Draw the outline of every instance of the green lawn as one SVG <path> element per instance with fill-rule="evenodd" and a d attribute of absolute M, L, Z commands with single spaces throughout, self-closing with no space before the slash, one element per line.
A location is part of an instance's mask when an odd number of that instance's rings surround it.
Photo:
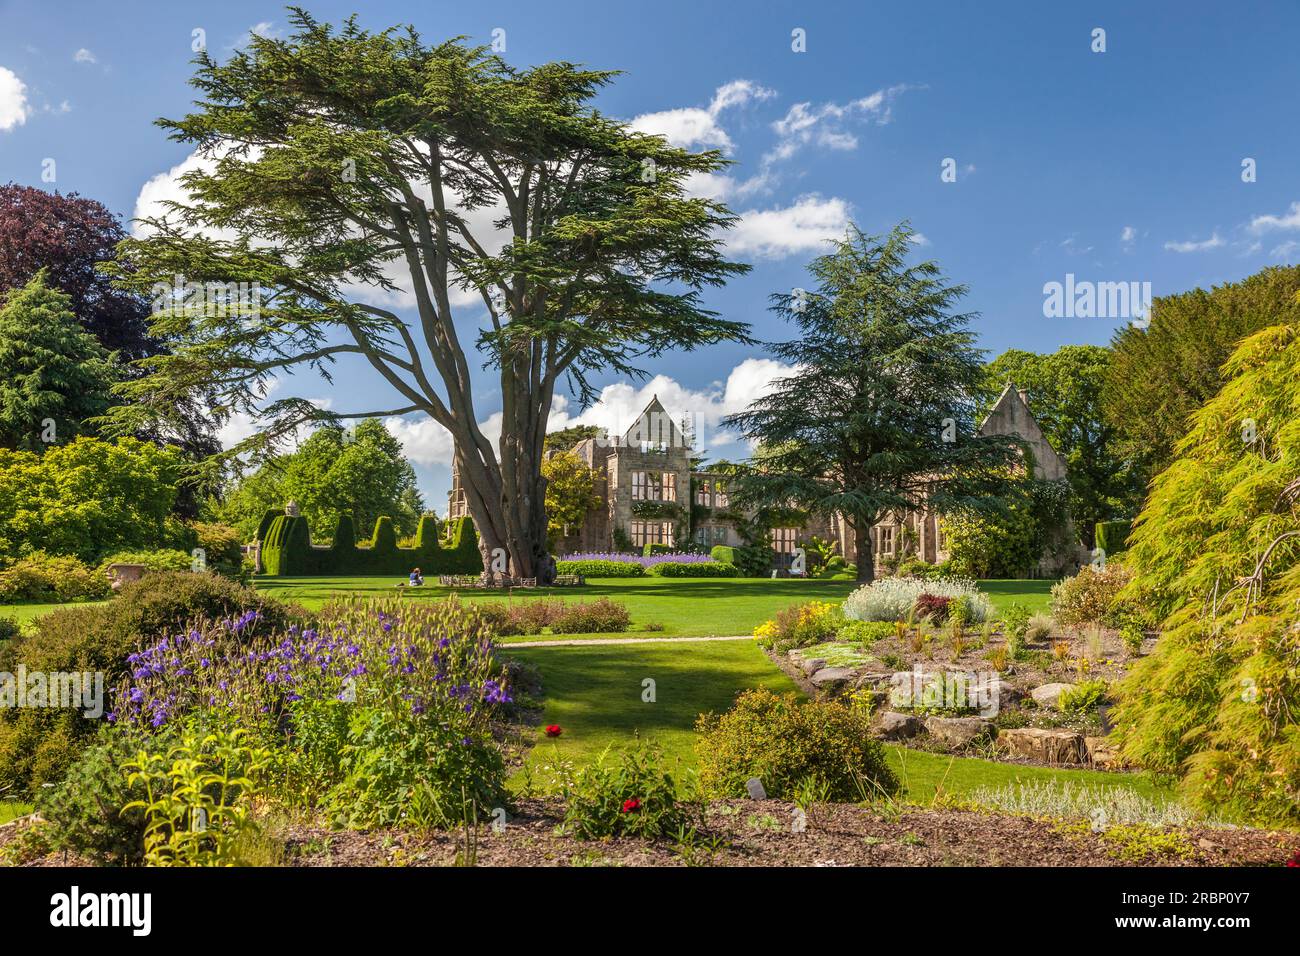
<path fill-rule="evenodd" d="M 512 647 L 508 653 L 539 668 L 546 703 L 542 724 L 559 724 L 563 736 L 553 740 L 542 737 L 528 759 L 538 785 L 545 785 L 544 766 L 558 757 L 579 764 L 592 760 L 607 746 L 625 744 L 638 735 L 658 742 L 671 763 L 683 768 L 695 766 L 693 723 L 700 712 L 725 710 L 741 690 L 762 686 L 781 692 L 795 691 L 795 685 L 749 642 L 704 643 L 540 648 Z M 1156 785 L 1145 775 L 1021 766 L 971 758 L 957 758 L 890 746 L 889 761 L 905 785 L 907 799 L 928 803 L 941 785 L 945 794 L 959 795 L 980 787 L 1049 778 L 1134 789 L 1149 797 L 1157 794 Z M 655 703 L 642 701 L 644 679 L 655 680 Z"/>
<path fill-rule="evenodd" d="M 0 605 L 0 616 L 14 619 L 21 623 L 25 623 L 59 608 L 84 606 L 88 604 L 98 604 L 107 603 L 103 601 L 94 601 L 92 602 L 78 602 L 61 604 L 53 603 L 35 603 L 8 605 Z"/>
<path fill-rule="evenodd" d="M 513 590 L 509 593 L 428 586 L 418 589 L 402 589 L 403 600 L 436 600 L 454 592 L 467 601 L 514 601 L 550 598 L 573 601 L 608 597 L 626 604 L 636 632 L 650 625 L 658 626 L 662 636 L 708 636 L 750 634 L 756 626 L 790 604 L 810 600 L 841 601 L 858 586 L 854 582 L 789 579 L 672 579 L 648 578 L 592 579 L 582 588 Z M 254 584 L 261 590 L 316 610 L 333 597 L 346 593 L 372 597 L 391 597 L 399 593 L 395 576 L 377 577 L 342 577 L 258 578 Z M 992 580 L 979 583 L 1000 610 L 1014 601 L 1036 610 L 1046 610 L 1052 582 L 1035 580 Z"/>

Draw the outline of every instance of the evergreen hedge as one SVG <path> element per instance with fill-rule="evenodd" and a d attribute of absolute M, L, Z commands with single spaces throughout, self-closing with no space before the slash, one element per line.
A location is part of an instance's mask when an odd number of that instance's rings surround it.
<path fill-rule="evenodd" d="M 390 574 L 405 575 L 418 566 L 426 576 L 442 574 L 473 574 L 482 571 L 482 559 L 478 549 L 477 535 L 470 519 L 463 517 L 453 522 L 451 536 L 443 541 L 436 517 L 426 515 L 421 518 L 414 548 L 399 548 L 392 518 L 384 516 L 377 520 L 369 542 L 363 546 L 356 544 L 353 521 L 347 514 L 339 518 L 332 545 L 314 546 L 306 517 L 280 514 L 271 521 L 263 539 L 262 559 L 266 574 L 273 576 Z"/>

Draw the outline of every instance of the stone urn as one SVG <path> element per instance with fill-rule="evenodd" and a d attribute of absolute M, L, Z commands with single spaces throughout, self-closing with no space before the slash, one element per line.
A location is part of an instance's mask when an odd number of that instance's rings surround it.
<path fill-rule="evenodd" d="M 285 506 L 284 510 L 286 515 L 292 517 L 299 517 L 299 507 L 295 501 L 289 501 Z"/>

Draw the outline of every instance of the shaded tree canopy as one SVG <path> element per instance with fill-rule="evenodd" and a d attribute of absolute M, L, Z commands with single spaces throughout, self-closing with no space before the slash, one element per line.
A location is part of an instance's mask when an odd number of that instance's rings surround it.
<path fill-rule="evenodd" d="M 884 237 L 867 235 L 854 226 L 830 253 L 814 260 L 809 268 L 815 288 L 773 295 L 773 310 L 796 325 L 796 339 L 770 346 L 772 353 L 795 371 L 776 381 L 770 393 L 722 423 L 763 444 L 761 461 L 747 470 L 733 493 L 733 501 L 752 506 L 795 506 L 815 513 L 843 515 L 855 531 L 859 580 L 870 581 L 874 574 L 870 527 L 887 514 L 925 506 L 937 512 L 983 512 L 1005 508 L 997 499 L 1018 459 L 1019 445 L 1003 436 L 975 436 L 974 415 L 985 385 L 983 360 L 968 326 L 972 315 L 953 311 L 966 287 L 947 284 L 934 261 L 908 265 L 912 231 L 905 221 Z"/>
<path fill-rule="evenodd" d="M 1240 341 L 1265 327 L 1300 321 L 1300 266 L 1274 266 L 1238 282 L 1154 299 L 1149 327 L 1126 326 L 1112 340 L 1113 355 L 1102 396 L 1104 415 L 1119 436 L 1117 454 L 1138 464 L 1143 488 L 1173 460 L 1175 444 L 1186 434 L 1190 415 L 1216 395 L 1225 381 L 1221 369 Z"/>
<path fill-rule="evenodd" d="M 192 199 L 145 223 L 149 236 L 123 243 L 122 283 L 144 293 L 180 274 L 198 290 L 208 283 L 246 283 L 259 291 L 250 304 L 213 311 L 189 289 L 162 305 L 152 329 L 181 343 L 175 355 L 145 360 L 152 374 L 128 387 L 136 403 L 119 420 L 127 428 L 143 406 L 164 417 L 179 397 L 210 389 L 219 415 L 245 411 L 265 426 L 233 452 L 271 447 L 306 422 L 387 414 L 425 414 L 451 432 L 462 484 L 486 562 L 503 548 L 516 575 L 536 576 L 546 568 L 545 482 L 540 472 L 547 419 L 557 385 L 566 384 L 585 402 L 594 397 L 590 373 L 640 375 L 640 359 L 744 336 L 746 327 L 701 307 L 700 292 L 746 269 L 721 255 L 721 233 L 734 219 L 720 203 L 686 195 L 687 178 L 725 166 L 719 153 L 682 151 L 599 113 L 591 101 L 616 75 L 559 62 L 518 70 L 490 51 L 458 40 L 427 46 L 412 27 L 370 34 L 350 18 L 336 30 L 293 8 L 290 37 L 256 37 L 223 64 L 202 53 L 192 82 L 201 95 L 194 113 L 160 123 L 176 140 L 192 144 L 210 165 L 183 178 Z M 291 369 L 327 373 L 339 355 L 365 362 L 386 385 L 385 406 L 337 414 L 296 395 L 264 404 L 269 380 Z M 503 426 L 495 448 L 480 427 L 465 333 L 498 379 Z M 382 305 L 401 287 L 414 299 L 415 322 Z"/>

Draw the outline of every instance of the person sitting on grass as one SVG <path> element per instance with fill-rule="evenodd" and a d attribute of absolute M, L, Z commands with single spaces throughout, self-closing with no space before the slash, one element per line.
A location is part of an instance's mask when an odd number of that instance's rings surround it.
<path fill-rule="evenodd" d="M 422 586 L 425 583 L 420 568 L 414 568 L 409 575 L 409 586 L 414 587 Z"/>

